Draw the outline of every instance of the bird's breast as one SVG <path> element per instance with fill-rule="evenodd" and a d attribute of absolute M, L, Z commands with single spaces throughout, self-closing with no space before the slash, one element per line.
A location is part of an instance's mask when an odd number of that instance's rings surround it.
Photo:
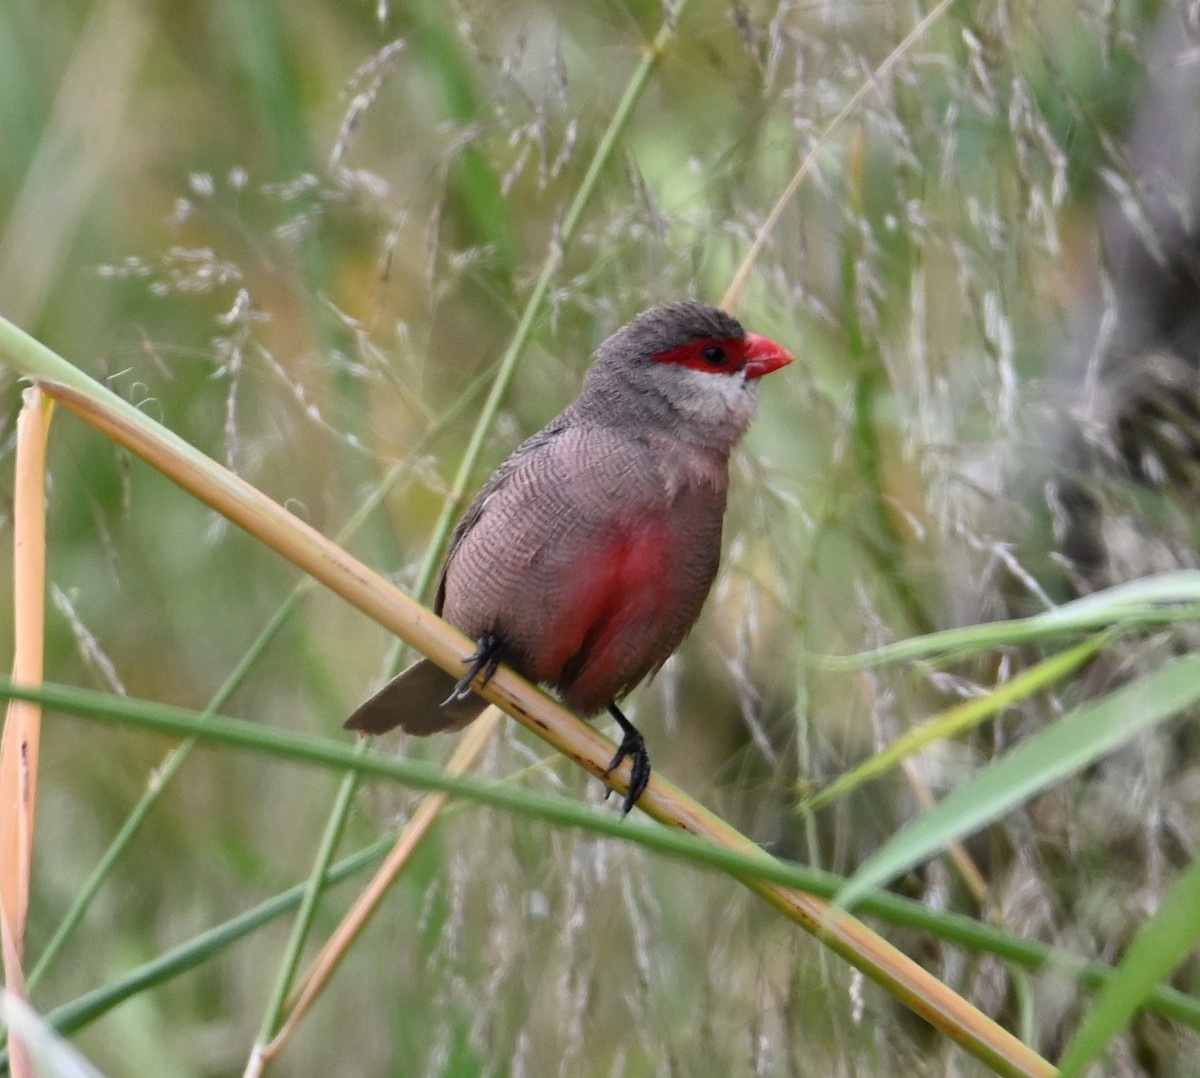
<path fill-rule="evenodd" d="M 565 437 L 558 455 L 548 455 L 517 472 L 484 503 L 452 553 L 444 576 L 444 615 L 472 638 L 495 632 L 505 643 L 504 657 L 530 679 L 557 687 L 569 705 L 584 713 L 597 712 L 655 670 L 675 650 L 697 618 L 718 568 L 725 501 L 724 462 L 675 448 L 673 457 L 631 440 L 613 442 L 612 452 L 602 454 L 599 436 L 593 435 L 577 451 Z"/>
<path fill-rule="evenodd" d="M 717 569 L 720 548 L 722 507 L 709 492 L 686 491 L 678 495 L 669 506 L 631 516 L 593 534 L 566 559 L 551 558 L 554 565 L 530 632 L 514 625 L 513 637 L 519 641 L 529 677 L 557 686 L 570 705 L 585 713 L 598 711 L 657 669 L 678 646 L 699 615 Z"/>

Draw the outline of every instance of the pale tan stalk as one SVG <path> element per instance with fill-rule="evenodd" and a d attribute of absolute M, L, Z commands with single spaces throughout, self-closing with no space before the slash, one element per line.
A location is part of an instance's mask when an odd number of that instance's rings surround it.
<path fill-rule="evenodd" d="M 474 643 L 256 489 L 97 385 L 87 391 L 49 382 L 44 388 L 74 412 L 250 532 L 451 673 L 461 676 Z M 813 896 L 759 878 L 742 876 L 741 881 L 923 1017 L 1003 1075 L 1050 1076 L 1055 1069 L 1027 1046 L 859 921 Z M 613 743 L 506 667 L 501 667 L 480 693 L 596 777 L 603 777 L 613 753 Z M 771 859 L 753 843 L 656 772 L 637 806 L 665 825 L 702 836 L 725 847 Z M 608 781 L 620 790 L 627 789 L 628 761 Z"/>
<path fill-rule="evenodd" d="M 36 703 L 10 700 L 0 743 L 0 941 L 6 990 L 22 1000 L 28 1000 L 24 969 L 24 948 L 30 895 L 40 747 L 41 709 Z M 46 454 L 52 404 L 35 385 L 25 391 L 17 426 L 16 468 L 14 502 L 14 643 L 13 680 L 36 687 L 43 681 L 44 653 L 46 538 L 45 513 Z M 31 1078 L 35 1073 L 32 1062 L 16 1034 L 10 1036 L 12 1078 Z"/>

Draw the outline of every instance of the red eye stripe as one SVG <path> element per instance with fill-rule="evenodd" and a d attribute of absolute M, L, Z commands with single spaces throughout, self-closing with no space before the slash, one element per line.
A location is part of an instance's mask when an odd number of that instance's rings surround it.
<path fill-rule="evenodd" d="M 744 371 L 747 379 L 755 379 L 793 362 L 794 356 L 775 342 L 758 334 L 748 333 L 745 338 L 707 339 L 693 341 L 653 356 L 654 361 L 712 373 L 736 374 Z"/>
<path fill-rule="evenodd" d="M 738 338 L 719 339 L 709 338 L 690 342 L 653 356 L 654 362 L 670 364 L 711 373 L 736 373 L 741 371 L 746 363 L 747 340 Z"/>

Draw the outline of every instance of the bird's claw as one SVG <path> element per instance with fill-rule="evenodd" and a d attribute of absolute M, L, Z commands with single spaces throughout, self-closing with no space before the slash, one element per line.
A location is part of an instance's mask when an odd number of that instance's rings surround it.
<path fill-rule="evenodd" d="M 465 660 L 469 665 L 465 674 L 456 684 L 452 692 L 440 706 L 444 708 L 464 700 L 472 694 L 475 677 L 483 672 L 481 687 L 487 684 L 491 679 L 499 665 L 501 657 L 502 640 L 496 633 L 485 633 L 478 639 L 476 650 Z"/>
<path fill-rule="evenodd" d="M 627 815 L 646 788 L 651 774 L 651 763 L 642 734 L 632 727 L 626 730 L 616 753 L 602 777 L 607 778 L 627 757 L 631 759 L 631 770 L 627 794 L 622 805 L 622 814 Z M 606 799 L 612 792 L 611 787 L 606 795 Z"/>

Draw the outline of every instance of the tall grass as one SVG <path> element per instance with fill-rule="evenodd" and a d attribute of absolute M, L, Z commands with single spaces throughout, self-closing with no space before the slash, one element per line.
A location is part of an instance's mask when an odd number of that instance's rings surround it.
<path fill-rule="evenodd" d="M 1145 734 L 1112 752 L 1123 731 L 1003 810 L 980 812 L 976 834 L 947 826 L 895 886 L 934 911 L 932 925 L 868 906 L 884 934 L 1050 1059 L 1070 1041 L 1093 998 L 1063 959 L 1114 961 L 1173 887 L 1186 898 L 1196 817 L 1194 735 L 1164 683 L 1180 645 L 1160 596 L 1036 642 L 998 627 L 939 654 L 849 670 L 820 660 L 975 621 L 1038 613 L 1072 596 L 1039 494 L 1071 390 L 1072 321 L 1098 288 L 1097 197 L 1131 167 L 1120 146 L 1146 65 L 1153 4 L 954 5 L 891 66 L 830 138 L 829 122 L 926 12 L 919 5 L 763 5 L 694 0 L 679 9 L 585 205 L 569 210 L 664 17 L 659 4 L 224 3 L 150 8 L 100 1 L 0 8 L 0 311 L 330 536 L 374 500 L 347 546 L 413 591 L 426 586 L 454 509 L 514 445 L 571 400 L 594 344 L 638 309 L 685 294 L 717 301 L 798 164 L 819 145 L 814 168 L 770 232 L 738 311 L 747 324 L 788 344 L 802 360 L 765 389 L 760 417 L 736 463 L 722 574 L 701 623 L 676 660 L 630 700 L 660 770 L 772 849 L 820 871 L 849 877 L 913 819 L 996 759 L 1138 674 Z M 269 1074 L 987 1074 L 986 1069 L 723 877 L 619 840 L 468 802 L 440 821 Z M 415 810 L 417 789 L 367 776 L 349 799 L 338 768 L 313 769 L 238 742 L 173 763 L 174 736 L 50 715 L 45 726 L 29 955 L 38 1010 L 76 1016 L 70 1038 L 106 1074 L 240 1074 L 265 1021 L 290 929 L 280 914 L 309 876 L 339 796 L 351 807 L 330 857 L 351 859 Z M 51 435 L 47 678 L 337 740 L 340 720 L 396 663 L 387 635 L 298 574 L 97 434 L 61 415 Z M 814 812 L 806 799 L 931 716 L 949 712 L 1090 633 L 1115 626 L 1126 642 L 1015 696 Z M 1161 991 L 1096 1073 L 1188 1074 L 1197 1050 L 1190 1002 Z M 506 723 L 481 772 L 591 807 L 603 790 Z M 316 902 L 305 957 L 331 932 L 350 901 L 344 885 Z M 1049 974 L 987 956 L 1028 939 L 1056 947 Z M 453 738 L 379 745 L 420 762 L 445 763 Z M 955 914 L 994 926 L 995 945 L 954 934 Z M 119 855 L 92 872 L 148 790 Z M 86 1007 L 110 984 L 129 988 L 120 1006 Z M 6 414 L 16 415 L 18 382 L 7 379 Z M 1186 931 L 1156 954 L 1185 953 Z"/>

